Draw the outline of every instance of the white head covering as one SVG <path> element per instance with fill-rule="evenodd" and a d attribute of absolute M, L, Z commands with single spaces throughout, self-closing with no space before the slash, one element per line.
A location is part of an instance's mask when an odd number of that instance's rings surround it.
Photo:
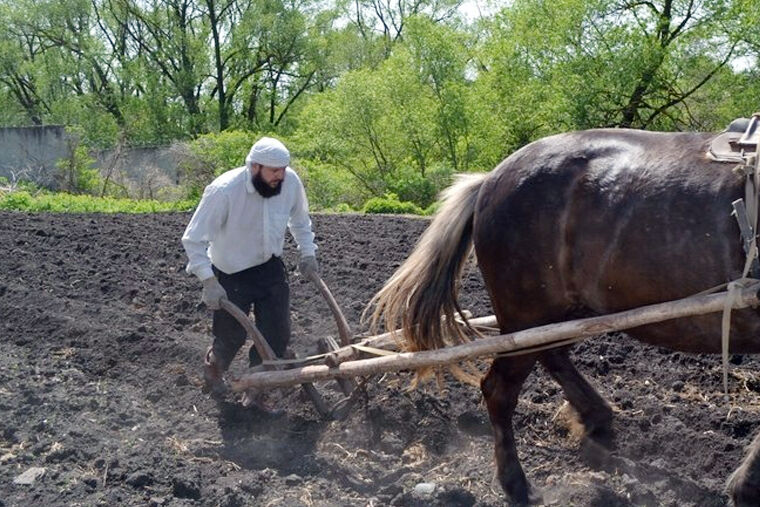
<path fill-rule="evenodd" d="M 262 137 L 253 145 L 246 159 L 246 165 L 250 168 L 253 163 L 257 163 L 264 166 L 277 168 L 288 166 L 290 161 L 290 155 L 288 150 L 283 143 L 276 139 L 269 137 Z"/>

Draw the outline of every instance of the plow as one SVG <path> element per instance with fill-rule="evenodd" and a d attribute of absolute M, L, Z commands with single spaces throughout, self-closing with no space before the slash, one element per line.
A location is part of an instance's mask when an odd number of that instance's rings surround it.
<path fill-rule="evenodd" d="M 340 344 L 331 335 L 318 340 L 318 354 L 300 358 L 289 350 L 284 358 L 277 357 L 250 317 L 228 300 L 222 299 L 221 306 L 241 324 L 258 352 L 264 360 L 257 370 L 228 380 L 231 391 L 241 393 L 250 390 L 270 390 L 276 388 L 300 386 L 322 419 L 344 419 L 359 398 L 365 384 L 372 376 L 389 372 L 414 371 L 426 368 L 443 368 L 459 363 L 498 356 L 527 354 L 569 345 L 591 337 L 674 319 L 723 311 L 724 326 L 729 320 L 731 310 L 760 306 L 760 281 L 749 279 L 737 280 L 726 291 L 703 293 L 681 299 L 654 304 L 610 314 L 550 324 L 501 335 L 494 315 L 474 318 L 462 314 L 458 322 L 474 339 L 468 343 L 431 350 L 405 352 L 400 329 L 369 336 L 354 336 L 339 306 L 326 284 L 317 274 L 310 278 L 325 300 L 336 322 Z M 335 381 L 344 397 L 334 404 L 328 404 L 314 383 Z"/>

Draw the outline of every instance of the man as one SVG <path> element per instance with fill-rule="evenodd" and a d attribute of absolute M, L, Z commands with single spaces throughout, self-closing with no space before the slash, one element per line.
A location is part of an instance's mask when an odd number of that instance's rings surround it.
<path fill-rule="evenodd" d="M 290 338 L 289 288 L 286 269 L 281 259 L 287 226 L 295 239 L 300 253 L 299 271 L 306 276 L 317 273 L 316 249 L 304 188 L 297 174 L 289 167 L 290 153 L 279 140 L 263 136 L 252 147 L 245 161 L 245 166 L 225 172 L 206 187 L 202 198 L 182 237 L 182 242 L 189 260 L 186 271 L 197 276 L 203 282 L 202 300 L 213 312 L 213 343 L 206 352 L 204 368 L 204 391 L 217 395 L 226 392 L 223 376 L 246 339 L 245 329 L 229 314 L 220 308 L 221 298 L 227 298 L 247 314 L 253 306 L 256 325 L 278 357 L 284 354 Z M 249 352 L 250 365 L 255 366 L 262 360 L 252 346 Z"/>

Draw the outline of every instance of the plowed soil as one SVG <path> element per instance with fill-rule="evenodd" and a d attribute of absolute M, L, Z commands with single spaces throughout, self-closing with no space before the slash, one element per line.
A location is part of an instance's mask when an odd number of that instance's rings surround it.
<path fill-rule="evenodd" d="M 434 384 L 409 392 L 410 373 L 402 372 L 367 379 L 365 393 L 344 421 L 324 421 L 297 387 L 273 392 L 285 415 L 273 417 L 230 400 L 218 403 L 200 392 L 202 355 L 209 342 L 210 313 L 200 302 L 200 284 L 184 272 L 186 259 L 179 240 L 189 214 L 125 215 L 0 214 L 0 506 L 60 505 L 381 506 L 472 506 L 503 505 L 504 498 L 494 478 L 491 429 L 479 390 L 450 380 L 444 393 Z M 593 338 L 577 346 L 573 354 L 580 369 L 615 407 L 618 450 L 609 467 L 594 470 L 579 456 L 577 435 L 567 421 L 563 395 L 543 370 L 535 369 L 524 387 L 515 421 L 520 455 L 529 479 L 542 492 L 546 505 L 726 505 L 723 486 L 758 426 L 760 379 L 757 360 L 744 355 L 731 358 L 730 401 L 723 400 L 720 358 L 676 353 L 639 344 L 621 333 Z M 363 333 L 359 317 L 367 302 L 408 254 L 427 223 L 426 219 L 359 215 L 315 215 L 314 221 L 322 273 L 357 334 Z M 284 257 L 291 271 L 293 349 L 302 356 L 316 352 L 316 339 L 338 333 L 328 308 L 315 288 L 295 274 L 296 252 L 290 239 Z M 464 277 L 460 303 L 477 317 L 491 313 L 480 275 L 475 266 Z M 317 384 L 330 403 L 341 398 L 334 382 Z M 232 367 L 237 374 L 246 371 L 242 352 Z M 23 481 L 22 473 L 41 468 L 35 480 Z"/>

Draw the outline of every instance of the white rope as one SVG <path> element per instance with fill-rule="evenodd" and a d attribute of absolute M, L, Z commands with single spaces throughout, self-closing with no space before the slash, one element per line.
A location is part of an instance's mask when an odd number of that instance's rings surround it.
<path fill-rule="evenodd" d="M 757 229 L 760 188 L 758 184 L 760 176 L 760 156 L 755 155 L 746 158 L 746 166 L 754 165 L 753 173 L 748 173 L 745 188 L 745 204 L 752 232 L 741 278 L 728 284 L 728 296 L 725 303 L 722 315 L 721 332 L 721 344 L 722 366 L 724 396 L 727 402 L 729 397 L 728 388 L 729 350 L 731 312 L 740 288 L 746 287 L 748 281 L 754 281 L 748 277 L 753 262 L 758 255 L 757 238 Z"/>
<path fill-rule="evenodd" d="M 741 287 L 737 280 L 728 284 L 728 295 L 726 299 L 722 315 L 721 332 L 721 342 L 722 364 L 724 398 L 728 401 L 728 370 L 729 348 L 730 325 L 731 311 L 735 302 L 738 292 Z"/>

